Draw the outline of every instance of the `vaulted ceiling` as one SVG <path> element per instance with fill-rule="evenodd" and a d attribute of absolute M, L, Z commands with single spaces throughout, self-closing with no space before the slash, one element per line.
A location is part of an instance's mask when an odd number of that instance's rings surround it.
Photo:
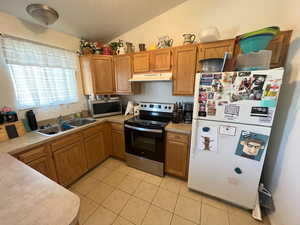
<path fill-rule="evenodd" d="M 77 37 L 81 37 L 92 40 L 99 40 L 108 41 L 127 31 L 134 28 L 150 19 L 155 17 L 173 7 L 187 0 L 41 0 L 37 1 L 27 0 L 5 0 L 0 5 L 0 10 L 24 20 L 35 23 L 36 21 L 27 14 L 25 9 L 28 4 L 37 3 L 46 4 L 55 9 L 59 14 L 59 18 L 57 22 L 49 27 L 72 35 Z"/>

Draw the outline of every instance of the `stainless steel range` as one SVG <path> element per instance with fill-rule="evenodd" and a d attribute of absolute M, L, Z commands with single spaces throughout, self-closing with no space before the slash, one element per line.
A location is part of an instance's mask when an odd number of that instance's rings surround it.
<path fill-rule="evenodd" d="M 167 124 L 172 118 L 172 114 L 174 106 L 173 104 L 156 103 L 143 103 L 145 102 L 139 104 L 139 116 L 134 117 L 126 121 L 124 126 L 125 128 L 126 157 L 126 161 L 129 166 L 151 173 L 156 175 L 163 176 L 164 174 L 165 146 L 165 131 L 164 129 Z"/>

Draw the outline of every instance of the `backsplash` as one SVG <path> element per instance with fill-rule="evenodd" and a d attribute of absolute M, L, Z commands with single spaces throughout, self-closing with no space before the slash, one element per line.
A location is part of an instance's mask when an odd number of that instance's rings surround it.
<path fill-rule="evenodd" d="M 145 82 L 141 84 L 141 93 L 136 95 L 128 96 L 121 97 L 122 99 L 123 104 L 127 104 L 127 101 L 142 102 L 151 102 L 170 103 L 174 103 L 180 101 L 189 102 L 193 102 L 193 96 L 173 96 L 172 93 L 172 82 Z"/>

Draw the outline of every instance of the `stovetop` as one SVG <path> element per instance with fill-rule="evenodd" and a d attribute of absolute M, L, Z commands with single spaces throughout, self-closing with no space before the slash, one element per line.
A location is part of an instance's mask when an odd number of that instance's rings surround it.
<path fill-rule="evenodd" d="M 159 121 L 149 120 L 142 119 L 138 116 L 136 116 L 132 118 L 125 121 L 125 125 L 126 124 L 138 127 L 148 128 L 157 129 L 162 129 L 169 123 L 167 122 L 163 122 Z"/>

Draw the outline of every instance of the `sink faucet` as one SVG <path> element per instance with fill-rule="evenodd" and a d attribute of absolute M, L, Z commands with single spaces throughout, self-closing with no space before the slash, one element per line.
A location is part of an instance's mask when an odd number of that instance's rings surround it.
<path fill-rule="evenodd" d="M 57 117 L 57 121 L 59 125 L 62 125 L 64 121 L 63 117 L 60 115 L 61 116 Z"/>

